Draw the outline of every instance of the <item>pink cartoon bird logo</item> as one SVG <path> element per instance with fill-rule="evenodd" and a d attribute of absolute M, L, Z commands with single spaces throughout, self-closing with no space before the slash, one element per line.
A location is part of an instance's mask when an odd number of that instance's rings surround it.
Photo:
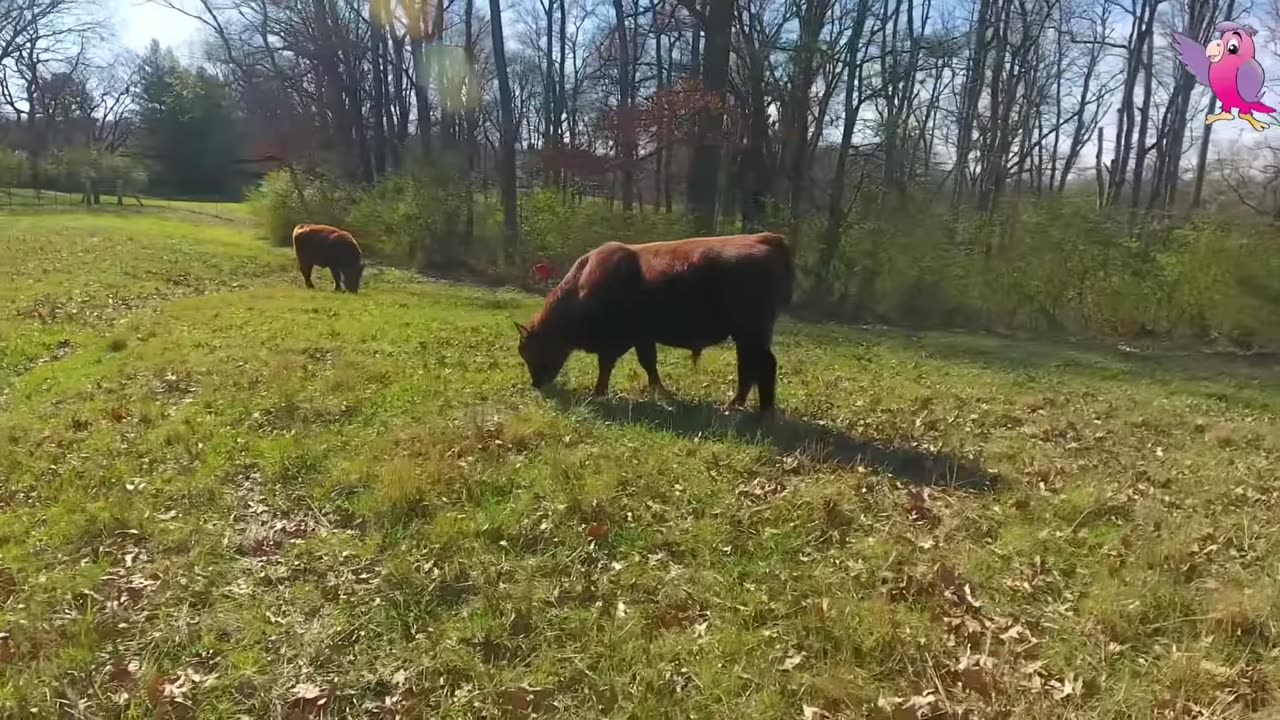
<path fill-rule="evenodd" d="M 1206 125 L 1233 118 L 1232 109 L 1239 111 L 1239 118 L 1245 120 L 1258 132 L 1269 126 L 1252 116 L 1254 112 L 1273 113 L 1275 109 L 1261 102 L 1265 72 L 1255 56 L 1254 36 L 1258 35 L 1255 28 L 1229 21 L 1216 24 L 1215 31 L 1221 35 L 1203 47 L 1192 38 L 1177 32 L 1172 33 L 1177 56 L 1199 83 L 1209 86 L 1222 106 L 1222 113 L 1206 115 Z"/>

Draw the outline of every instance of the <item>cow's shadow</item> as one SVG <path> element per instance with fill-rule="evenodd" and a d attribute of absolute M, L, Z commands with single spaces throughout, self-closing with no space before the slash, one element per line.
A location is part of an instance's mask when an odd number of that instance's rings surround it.
<path fill-rule="evenodd" d="M 913 485 L 954 488 L 972 491 L 993 491 L 999 484 L 999 474 L 970 460 L 948 453 L 940 453 L 853 437 L 823 424 L 780 413 L 764 421 L 754 410 L 727 413 L 719 406 L 703 402 L 690 402 L 682 399 L 642 400 L 615 396 L 592 398 L 564 390 L 548 390 L 546 396 L 562 408 L 584 408 L 606 422 L 641 425 L 687 437 L 730 439 L 767 446 L 777 455 L 798 454 L 813 462 L 842 467 L 875 467 Z"/>

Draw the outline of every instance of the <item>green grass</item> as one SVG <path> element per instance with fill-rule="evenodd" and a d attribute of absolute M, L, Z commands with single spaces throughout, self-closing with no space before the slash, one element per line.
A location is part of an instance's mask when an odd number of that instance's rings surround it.
<path fill-rule="evenodd" d="M 84 209 L 80 202 L 83 194 L 44 190 L 39 192 L 26 188 L 0 188 L 0 211 L 29 211 L 37 209 L 44 211 L 59 209 Z M 245 221 L 249 218 L 248 206 L 242 203 L 203 202 L 147 196 L 141 196 L 142 207 L 151 210 L 177 210 L 204 216 L 212 216 L 227 220 Z M 100 200 L 103 207 L 115 207 L 116 199 L 113 187 L 109 192 L 102 192 Z M 126 195 L 123 200 L 129 208 L 138 208 L 137 200 L 134 195 Z"/>
<path fill-rule="evenodd" d="M 402 717 L 859 718 L 874 716 L 1064 718 L 1249 717 L 1273 704 L 1280 677 L 1275 619 L 1280 603 L 1280 369 L 1243 360 L 1058 347 L 964 335 L 898 333 L 782 322 L 778 342 L 781 420 L 768 427 L 714 410 L 733 391 L 732 347 L 709 350 L 696 370 L 682 351 L 659 350 L 664 379 L 678 400 L 646 400 L 643 373 L 630 355 L 618 366 L 610 399 L 588 401 L 594 360 L 578 354 L 549 398 L 530 390 L 510 319 L 526 319 L 539 304 L 532 296 L 424 282 L 394 270 L 371 270 L 359 296 L 303 289 L 287 251 L 268 248 L 250 225 L 181 210 L 104 209 L 0 214 L 0 256 L 7 260 L 0 315 L 0 717 L 318 717 Z"/>

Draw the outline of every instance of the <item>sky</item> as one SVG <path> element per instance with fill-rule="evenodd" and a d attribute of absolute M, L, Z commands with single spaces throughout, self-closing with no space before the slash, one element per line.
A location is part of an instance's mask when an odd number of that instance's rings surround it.
<path fill-rule="evenodd" d="M 138 52 L 143 52 L 152 39 L 158 39 L 162 45 L 171 47 L 180 55 L 191 55 L 199 34 L 199 22 L 171 9 L 147 0 L 111 0 L 116 6 L 116 23 L 122 42 L 129 48 Z"/>

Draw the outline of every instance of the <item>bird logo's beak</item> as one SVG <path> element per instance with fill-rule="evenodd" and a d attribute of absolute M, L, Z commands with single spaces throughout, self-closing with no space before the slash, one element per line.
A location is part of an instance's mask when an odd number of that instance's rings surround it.
<path fill-rule="evenodd" d="M 1211 63 L 1216 63 L 1223 57 L 1223 43 L 1219 40 L 1214 40 L 1207 45 L 1205 52 Z"/>

